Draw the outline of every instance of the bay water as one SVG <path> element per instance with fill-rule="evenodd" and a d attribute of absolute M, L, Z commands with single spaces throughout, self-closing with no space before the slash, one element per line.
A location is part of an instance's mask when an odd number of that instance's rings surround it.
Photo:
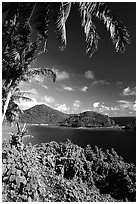
<path fill-rule="evenodd" d="M 114 149 L 118 154 L 124 158 L 124 161 L 132 163 L 136 163 L 136 132 L 134 131 L 128 131 L 122 130 L 118 128 L 87 128 L 81 129 L 83 128 L 75 129 L 77 128 L 59 127 L 53 127 L 38 125 L 39 126 L 29 125 L 27 128 L 29 134 L 35 137 L 32 138 L 27 136 L 24 140 L 25 145 L 26 144 L 30 142 L 34 145 L 37 144 L 51 142 L 49 141 L 63 142 L 63 143 L 67 141 L 67 139 L 71 140 L 72 143 L 77 144 L 77 145 L 82 147 L 86 147 L 87 144 L 91 144 L 92 149 L 95 145 L 104 150 L 114 148 Z"/>

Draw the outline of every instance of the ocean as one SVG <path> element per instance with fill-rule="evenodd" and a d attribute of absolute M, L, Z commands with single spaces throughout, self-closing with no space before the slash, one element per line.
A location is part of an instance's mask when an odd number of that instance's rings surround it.
<path fill-rule="evenodd" d="M 62 142 L 66 142 L 68 138 L 73 143 L 78 145 L 82 147 L 86 147 L 87 144 L 91 144 L 92 149 L 95 145 L 104 150 L 114 148 L 114 149 L 119 155 L 123 157 L 126 162 L 135 163 L 136 161 L 136 133 L 133 131 L 126 131 L 117 129 L 107 128 L 87 129 L 77 129 L 73 128 L 57 127 L 37 126 L 28 126 L 28 134 L 35 136 L 33 137 L 35 138 L 30 138 L 28 137 L 24 139 L 24 143 L 26 144 L 30 142 L 34 145 L 35 144 L 46 143 L 51 141 Z"/>
<path fill-rule="evenodd" d="M 33 126 L 35 125 L 29 125 L 27 126 L 28 134 L 34 136 L 33 138 L 29 137 L 25 137 L 24 139 L 24 143 L 26 144 L 30 142 L 34 145 L 36 144 L 45 143 L 52 141 L 61 142 L 66 142 L 68 138 L 73 143 L 78 145 L 82 147 L 86 147 L 87 144 L 91 144 L 92 149 L 95 145 L 104 150 L 114 148 L 114 149 L 118 154 L 124 158 L 124 161 L 131 163 L 136 163 L 136 132 L 134 131 L 128 131 L 122 130 L 118 128 L 83 128 L 85 129 L 79 128 L 57 127 L 53 127 L 41 125 Z M 12 132 L 12 128 L 6 128 L 3 128 L 3 139 L 9 139 L 9 132 Z"/>

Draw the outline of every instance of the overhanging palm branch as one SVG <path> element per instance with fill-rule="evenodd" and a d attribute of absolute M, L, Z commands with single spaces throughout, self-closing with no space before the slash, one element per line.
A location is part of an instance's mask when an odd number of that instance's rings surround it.
<path fill-rule="evenodd" d="M 38 52 L 39 45 L 41 44 L 42 38 L 41 36 L 38 37 L 35 42 L 30 41 L 31 32 L 31 28 L 26 25 L 23 27 L 16 27 L 18 28 L 14 33 L 13 38 L 12 36 L 10 46 L 8 46 L 3 54 L 3 67 L 2 78 L 5 86 L 7 86 L 12 82 L 11 86 L 17 86 L 20 81 L 20 80 L 27 81 L 30 79 L 32 73 L 32 77 L 37 74 L 38 75 L 40 74 L 44 76 L 50 76 L 51 74 L 51 79 L 53 76 L 53 81 L 55 81 L 56 76 L 52 70 L 43 68 L 30 68 L 30 63 L 34 61 L 36 58 Z"/>
<path fill-rule="evenodd" d="M 5 116 L 7 121 L 11 123 L 12 122 L 15 120 L 22 111 L 19 106 L 18 103 L 20 103 L 22 101 L 32 101 L 32 99 L 27 96 L 32 94 L 32 93 L 28 91 L 22 91 L 18 88 L 20 87 L 16 87 L 13 91 L 9 102 L 7 110 Z M 4 106 L 4 97 L 3 99 L 3 108 Z"/>
<path fill-rule="evenodd" d="M 31 69 L 27 71 L 26 76 L 28 79 L 32 78 L 37 75 L 41 75 L 43 77 L 47 77 L 45 76 L 50 77 L 51 77 L 54 83 L 56 79 L 56 73 L 52 70 L 48 68 L 31 68 Z"/>
<path fill-rule="evenodd" d="M 95 51 L 99 49 L 98 48 L 99 35 L 97 34 L 95 25 L 93 23 L 91 14 L 90 5 L 89 5 L 88 7 L 87 3 L 80 3 L 80 13 L 82 21 L 82 27 L 84 27 L 84 31 L 86 38 L 87 45 L 86 52 L 86 53 L 90 53 L 90 56 L 92 56 Z M 96 4 L 92 4 L 91 6 L 93 7 Z"/>
<path fill-rule="evenodd" d="M 44 47 L 44 51 L 48 50 L 47 49 L 48 28 L 49 20 L 49 15 L 52 15 L 54 20 L 58 37 L 59 47 L 62 51 L 66 46 L 67 42 L 65 24 L 70 13 L 71 7 L 72 2 L 46 2 L 28 3 L 25 2 L 21 3 L 11 3 L 9 4 L 11 8 L 7 10 L 7 3 L 5 6 L 4 11 L 8 11 L 7 20 L 11 18 L 12 26 L 10 25 L 9 20 L 7 21 L 8 25 L 8 30 L 7 35 L 12 33 L 13 24 L 17 24 L 17 22 L 22 22 L 21 24 L 28 22 L 31 23 L 31 19 L 35 19 L 36 23 L 35 26 L 38 31 L 39 35 L 43 38 L 45 43 Z M 93 16 L 94 16 L 103 21 L 107 29 L 110 33 L 116 52 L 124 52 L 125 50 L 126 44 L 130 43 L 129 35 L 125 27 L 122 23 L 117 21 L 110 10 L 105 3 L 95 2 L 83 2 L 79 3 L 74 3 L 79 6 L 82 21 L 82 25 L 84 28 L 84 32 L 86 36 L 86 40 L 87 44 L 86 52 L 90 54 L 90 57 L 94 52 L 94 51 L 98 49 L 98 43 L 99 37 L 96 31 L 95 26 L 93 22 Z M 4 26 L 7 25 L 5 20 Z M 5 40 L 8 38 L 6 36 Z M 5 34 L 5 30 L 4 31 Z"/>
<path fill-rule="evenodd" d="M 130 43 L 130 38 L 125 26 L 124 26 L 122 22 L 118 22 L 115 18 L 110 10 L 105 3 L 96 3 L 84 2 L 79 4 L 82 18 L 82 24 L 85 28 L 86 32 L 86 41 L 88 33 L 90 36 L 89 32 L 90 30 L 88 25 L 87 27 L 87 24 L 90 25 L 92 21 L 92 16 L 94 16 L 101 20 L 103 20 L 105 25 L 107 29 L 110 33 L 111 38 L 113 42 L 116 52 L 124 52 L 125 50 L 126 44 Z M 90 38 L 91 40 L 95 37 L 93 36 L 97 37 L 94 31 L 94 36 L 93 34 Z M 91 49 L 91 43 L 90 46 L 88 44 L 89 49 Z M 97 50 L 97 46 L 96 47 L 94 43 L 94 46 Z M 97 43 L 95 44 L 97 45 Z M 92 30 L 93 32 L 93 29 Z"/>
<path fill-rule="evenodd" d="M 32 99 L 27 96 L 34 94 L 28 91 L 21 91 L 19 87 L 16 87 L 13 92 L 13 95 L 11 97 L 11 101 L 18 102 L 22 101 L 20 100 L 27 101 L 32 101 Z"/>
<path fill-rule="evenodd" d="M 21 3 L 16 2 L 7 4 L 6 3 L 6 7 L 4 7 L 5 4 L 3 3 L 3 12 L 4 12 L 8 11 L 7 15 L 4 21 L 2 31 L 3 29 L 3 42 L 2 40 L 3 47 L 3 51 L 5 51 L 5 49 L 8 44 L 10 39 L 14 33 L 14 32 L 16 28 L 19 24 L 23 26 L 30 21 L 32 15 L 35 7 L 35 3 L 29 3 L 23 2 Z"/>
<path fill-rule="evenodd" d="M 35 13 L 36 17 L 34 23 L 40 35 L 44 40 L 44 46 L 43 51 L 46 52 L 47 50 L 47 45 L 48 33 L 49 17 L 49 3 L 45 2 L 40 3 L 42 4 L 38 3 L 36 5 L 36 9 Z"/>
<path fill-rule="evenodd" d="M 55 24 L 58 40 L 59 45 L 59 49 L 62 51 L 63 51 L 65 47 L 66 49 L 67 42 L 66 35 L 66 31 L 65 24 L 70 12 L 71 6 L 71 2 L 59 2 L 61 3 L 57 3 L 56 6 L 54 17 L 53 17 Z"/>

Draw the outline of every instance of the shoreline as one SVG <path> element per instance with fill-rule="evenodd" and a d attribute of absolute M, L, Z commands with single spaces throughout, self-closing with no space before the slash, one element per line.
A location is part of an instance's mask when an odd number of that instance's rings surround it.
<path fill-rule="evenodd" d="M 35 126 L 52 128 L 65 128 L 76 129 L 80 130 L 79 129 L 81 130 L 82 129 L 86 130 L 85 129 L 89 130 L 90 128 L 90 130 L 93 129 L 97 130 L 100 129 L 115 129 L 124 130 L 122 129 L 126 126 L 117 126 L 103 127 L 79 127 L 65 126 L 52 125 L 48 124 L 26 124 L 26 127 Z M 2 129 L 7 129 L 5 128 L 9 129 L 13 129 L 14 130 L 15 129 L 16 131 L 17 127 L 15 126 L 2 126 Z M 23 124 L 21 124 L 21 126 L 22 128 Z"/>

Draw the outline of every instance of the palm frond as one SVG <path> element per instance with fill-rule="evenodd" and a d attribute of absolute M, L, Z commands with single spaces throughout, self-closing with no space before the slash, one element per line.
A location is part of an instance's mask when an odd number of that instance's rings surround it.
<path fill-rule="evenodd" d="M 44 46 L 43 51 L 46 52 L 47 50 L 47 45 L 48 33 L 49 17 L 49 3 L 45 2 L 40 2 L 42 3 L 37 3 L 36 7 L 35 16 L 36 16 L 35 20 L 36 28 L 41 36 L 44 38 Z"/>
<path fill-rule="evenodd" d="M 92 23 L 92 17 L 95 16 L 99 19 L 104 21 L 104 25 L 105 24 L 107 29 L 110 33 L 111 38 L 113 42 L 116 52 L 124 52 L 125 50 L 126 44 L 128 44 L 130 43 L 130 39 L 129 34 L 126 29 L 122 22 L 118 22 L 115 18 L 110 10 L 105 3 L 93 2 L 81 2 L 83 3 L 79 3 L 80 10 L 81 12 L 82 22 L 82 26 L 84 27 L 86 35 L 86 42 L 87 40 L 87 36 L 89 36 L 88 41 L 89 43 L 87 49 L 87 51 L 91 51 L 91 47 L 90 49 L 88 49 L 89 45 L 96 48 L 97 50 L 98 40 L 99 38 L 97 34 L 96 35 L 95 27 Z M 92 49 L 92 54 L 94 50 L 95 49 Z M 95 42 L 93 41 L 95 38 Z"/>
<path fill-rule="evenodd" d="M 35 42 L 30 42 L 29 46 L 28 46 L 26 50 L 25 48 L 25 59 L 26 65 L 28 65 L 36 59 L 36 54 L 37 56 L 38 57 L 41 53 L 41 51 L 38 52 L 39 47 L 43 39 L 44 38 L 40 35 L 39 34 Z"/>
<path fill-rule="evenodd" d="M 52 70 L 48 68 L 31 68 L 26 74 L 28 78 L 32 78 L 37 75 L 41 75 L 42 77 L 46 77 L 44 76 L 49 77 L 47 76 L 52 77 L 54 83 L 56 79 L 56 73 Z"/>
<path fill-rule="evenodd" d="M 19 23 L 23 25 L 27 23 L 29 23 L 29 21 L 30 21 L 35 8 L 36 4 L 35 2 L 28 2 L 30 3 L 26 2 L 22 2 L 24 3 L 20 3 L 20 14 Z"/>
<path fill-rule="evenodd" d="M 99 36 L 96 31 L 96 28 L 92 20 L 92 17 L 90 13 L 92 9 L 95 5 L 95 3 L 92 3 L 90 8 L 90 6 L 89 3 L 87 3 L 83 2 L 79 4 L 79 6 L 82 22 L 82 27 L 84 27 L 84 31 L 86 38 L 87 45 L 86 52 L 86 53 L 90 53 L 90 58 L 97 49 L 98 51 L 98 46 Z"/>
<path fill-rule="evenodd" d="M 14 101 L 19 102 L 24 101 L 28 101 L 29 102 L 34 101 L 32 99 L 26 96 L 23 95 L 25 94 L 20 93 L 20 95 L 18 95 L 14 96 Z"/>
<path fill-rule="evenodd" d="M 15 101 L 10 101 L 8 107 L 8 108 L 5 115 L 7 121 L 11 123 L 12 122 L 14 122 L 16 118 L 22 111 L 19 106 L 19 105 L 14 102 Z"/>
<path fill-rule="evenodd" d="M 12 92 L 12 97 L 11 95 L 10 103 L 13 102 L 17 101 L 20 102 L 20 100 L 31 101 L 33 100 L 26 95 L 31 95 L 32 93 L 28 91 L 21 91 L 19 87 L 15 87 Z"/>
<path fill-rule="evenodd" d="M 27 22 L 28 24 L 31 17 L 35 7 L 35 3 L 24 3 L 26 2 L 19 3 L 15 2 L 11 2 L 9 6 L 8 13 L 3 24 L 3 29 L 2 27 L 3 33 L 3 51 L 4 51 L 10 40 L 17 26 L 20 24 L 20 26 L 24 26 Z"/>
<path fill-rule="evenodd" d="M 59 44 L 59 48 L 62 52 L 65 49 L 67 44 L 66 33 L 65 23 L 67 19 L 70 12 L 71 6 L 71 2 L 60 2 L 62 3 L 57 3 L 56 8 L 56 12 L 54 18 L 53 17 L 56 27 L 57 36 Z"/>
<path fill-rule="evenodd" d="M 112 13 L 109 9 L 105 3 L 97 3 L 97 5 L 93 10 L 93 15 L 94 15 L 98 18 L 104 21 L 104 25 L 105 24 L 107 29 L 110 33 L 111 38 L 113 42 L 116 52 L 121 52 L 121 53 L 125 51 L 126 44 L 129 44 L 130 42 L 130 38 L 129 34 L 126 29 L 122 22 L 118 22 L 115 18 Z"/>
<path fill-rule="evenodd" d="M 8 42 L 8 41 L 10 38 L 11 34 L 13 31 L 17 21 L 19 14 L 19 3 L 15 2 L 17 3 L 10 3 L 8 10 L 7 16 L 6 17 L 3 23 L 2 30 L 2 39 L 3 39 L 2 44 L 2 48 L 4 51 L 6 46 Z"/>

